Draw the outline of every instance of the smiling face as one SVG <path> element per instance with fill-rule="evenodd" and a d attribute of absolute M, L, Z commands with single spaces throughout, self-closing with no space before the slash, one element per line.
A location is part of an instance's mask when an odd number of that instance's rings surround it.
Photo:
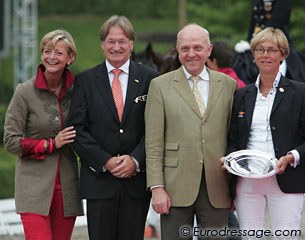
<path fill-rule="evenodd" d="M 271 41 L 265 41 L 267 42 L 263 42 L 256 46 L 255 50 L 254 51 L 254 56 L 255 62 L 260 71 L 260 73 L 264 74 L 277 74 L 279 70 L 279 67 L 282 61 L 284 61 L 285 57 L 280 50 L 277 44 Z"/>
<path fill-rule="evenodd" d="M 101 46 L 103 50 L 105 58 L 109 61 L 110 64 L 117 68 L 121 66 L 129 59 L 134 45 L 133 41 L 128 39 L 128 38 L 124 33 L 123 29 L 121 27 L 117 26 L 112 26 L 109 30 L 109 31 L 105 39 L 102 43 Z"/>
<path fill-rule="evenodd" d="M 50 39 L 50 43 L 45 46 L 42 50 L 41 55 L 41 61 L 45 68 L 45 73 L 47 74 L 52 73 L 52 74 L 56 73 L 61 74 L 64 70 L 66 66 L 71 64 L 74 60 L 74 57 L 72 53 L 68 54 L 68 47 L 64 40 L 59 40 L 54 44 L 53 44 Z"/>
<path fill-rule="evenodd" d="M 199 75 L 204 68 L 205 64 L 207 60 L 210 55 L 212 48 L 212 44 L 210 44 L 208 32 L 200 26 L 196 25 L 189 25 L 184 28 L 178 33 L 177 40 L 177 50 L 179 55 L 179 59 L 181 63 L 191 75 Z"/>

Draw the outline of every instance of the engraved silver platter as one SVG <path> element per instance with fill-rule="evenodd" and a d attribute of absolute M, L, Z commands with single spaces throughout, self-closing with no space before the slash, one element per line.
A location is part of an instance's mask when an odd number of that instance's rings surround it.
<path fill-rule="evenodd" d="M 224 165 L 227 170 L 231 173 L 242 177 L 251 178 L 263 178 L 271 176 L 277 173 L 277 168 L 276 168 L 278 161 L 275 157 L 268 153 L 263 152 L 254 150 L 242 150 L 233 152 L 225 157 Z"/>

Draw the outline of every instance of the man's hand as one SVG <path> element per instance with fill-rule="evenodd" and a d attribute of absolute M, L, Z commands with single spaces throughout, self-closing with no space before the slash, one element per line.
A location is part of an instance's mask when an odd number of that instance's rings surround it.
<path fill-rule="evenodd" d="M 155 211 L 160 214 L 169 214 L 169 208 L 171 207 L 170 198 L 168 194 L 166 192 L 163 187 L 156 187 L 151 190 L 152 192 L 152 206 Z"/>
<path fill-rule="evenodd" d="M 108 160 L 105 165 L 104 168 L 110 172 L 120 164 L 116 163 L 118 162 L 118 156 L 114 157 L 113 157 Z"/>
<path fill-rule="evenodd" d="M 132 176 L 136 175 L 136 164 L 133 158 L 129 155 L 124 155 L 116 157 L 115 158 L 115 163 L 116 164 L 112 165 L 116 167 L 112 168 L 109 170 L 112 175 L 119 178 L 129 178 Z M 112 159 L 111 157 L 110 161 Z M 108 160 L 107 164 L 109 162 Z"/>

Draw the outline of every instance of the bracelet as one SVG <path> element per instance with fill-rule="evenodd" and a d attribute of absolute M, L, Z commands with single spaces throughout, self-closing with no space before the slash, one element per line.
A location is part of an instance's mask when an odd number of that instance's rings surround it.
<path fill-rule="evenodd" d="M 50 138 L 49 141 L 49 153 L 51 154 L 53 151 L 53 145 L 54 147 L 53 143 L 54 143 L 52 138 Z"/>
<path fill-rule="evenodd" d="M 52 138 L 53 146 L 53 150 L 54 152 L 57 148 L 56 147 L 56 143 L 55 138 Z"/>
<path fill-rule="evenodd" d="M 49 140 L 45 139 L 46 140 L 42 140 L 44 141 L 43 148 L 44 152 L 48 152 L 49 148 Z"/>

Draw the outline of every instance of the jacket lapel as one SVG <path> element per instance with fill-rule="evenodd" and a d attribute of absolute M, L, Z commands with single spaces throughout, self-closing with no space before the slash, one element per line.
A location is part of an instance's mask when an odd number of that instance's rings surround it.
<path fill-rule="evenodd" d="M 108 76 L 108 74 L 105 62 L 99 66 L 96 73 L 96 86 L 102 97 L 111 111 L 112 114 L 117 121 L 119 121 L 117 111 L 113 97 L 109 79 Z"/>
<path fill-rule="evenodd" d="M 195 112 L 198 117 L 202 118 L 201 115 L 200 111 L 193 94 L 188 82 L 182 69 L 182 67 L 179 68 L 179 69 L 175 71 L 174 80 L 174 87 L 176 90 L 185 101 L 191 109 Z"/>
<path fill-rule="evenodd" d="M 257 89 L 254 83 L 247 89 L 247 93 L 245 95 L 245 108 L 247 123 L 248 127 L 250 128 L 252 121 L 253 114 L 256 100 L 257 94 Z"/>
<path fill-rule="evenodd" d="M 272 107 L 271 116 L 276 109 L 279 105 L 283 98 L 286 94 L 289 86 L 290 86 L 289 80 L 286 78 L 282 76 L 279 83 L 275 97 L 274 102 Z"/>
<path fill-rule="evenodd" d="M 130 62 L 128 83 L 126 96 L 123 114 L 122 119 L 122 121 L 123 123 L 134 102 L 137 96 L 138 90 L 142 83 L 142 79 L 140 78 L 139 77 L 139 73 L 138 69 L 134 63 L 132 62 Z"/>
<path fill-rule="evenodd" d="M 214 108 L 214 104 L 215 105 L 223 90 L 223 80 L 217 78 L 213 71 L 210 71 L 208 68 L 209 78 L 210 78 L 209 83 L 209 92 L 208 103 L 206 107 L 206 111 L 204 115 L 204 118 L 207 118 L 211 112 Z"/>

